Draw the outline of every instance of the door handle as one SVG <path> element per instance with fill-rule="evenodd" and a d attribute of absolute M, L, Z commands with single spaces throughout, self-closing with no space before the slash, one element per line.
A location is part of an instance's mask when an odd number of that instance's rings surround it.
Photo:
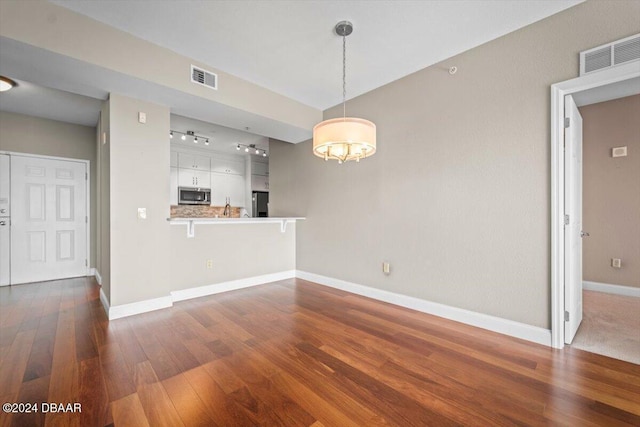
<path fill-rule="evenodd" d="M 580 232 L 580 237 L 585 238 L 583 237 L 588 237 L 591 235 L 587 232 L 583 231 Z"/>

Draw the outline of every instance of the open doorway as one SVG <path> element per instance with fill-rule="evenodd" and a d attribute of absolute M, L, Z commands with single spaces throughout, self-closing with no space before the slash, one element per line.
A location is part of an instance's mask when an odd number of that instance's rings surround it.
<path fill-rule="evenodd" d="M 582 120 L 582 227 L 585 231 L 582 239 L 582 293 L 583 309 L 582 322 L 571 343 L 572 347 L 640 364 L 640 267 L 640 192 L 637 187 L 640 182 L 640 123 L 637 119 L 640 115 L 640 93 L 613 99 L 592 96 L 587 92 L 573 94 Z M 640 92 L 640 82 L 630 88 L 632 92 Z"/>
<path fill-rule="evenodd" d="M 575 97 L 579 99 L 589 95 L 601 102 L 637 93 L 640 85 L 640 67 L 636 62 L 556 84 L 552 86 L 552 271 L 552 345 L 558 349 L 573 340 L 572 334 L 578 330 L 582 316 L 582 241 L 588 231 L 583 229 L 582 224 L 572 222 L 582 211 L 581 203 L 576 204 L 572 198 L 578 191 L 582 194 L 582 184 L 574 181 L 582 179 L 582 147 L 580 146 L 580 158 L 571 165 L 571 159 L 576 157 L 571 142 L 571 133 L 564 128 L 569 126 L 567 100 Z M 572 168 L 578 168 L 571 173 Z"/>

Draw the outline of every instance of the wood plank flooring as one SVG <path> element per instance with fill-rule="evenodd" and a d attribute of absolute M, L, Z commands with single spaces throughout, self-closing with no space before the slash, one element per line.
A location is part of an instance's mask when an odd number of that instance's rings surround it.
<path fill-rule="evenodd" d="M 82 404 L 82 412 L 0 413 L 0 427 L 9 426 L 341 426 L 473 426 L 548 425 L 593 426 L 640 425 L 640 366 L 570 348 L 560 351 L 303 281 L 294 279 L 177 303 L 171 308 L 108 322 L 99 299 L 99 288 L 90 277 L 68 280 L 0 288 L 0 402 Z"/>

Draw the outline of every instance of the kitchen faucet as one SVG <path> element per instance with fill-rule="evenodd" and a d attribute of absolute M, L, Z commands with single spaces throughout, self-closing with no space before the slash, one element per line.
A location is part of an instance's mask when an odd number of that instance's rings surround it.
<path fill-rule="evenodd" d="M 230 217 L 231 213 L 230 198 L 231 197 L 226 197 L 226 203 L 224 209 L 223 216 L 228 217 Z"/>

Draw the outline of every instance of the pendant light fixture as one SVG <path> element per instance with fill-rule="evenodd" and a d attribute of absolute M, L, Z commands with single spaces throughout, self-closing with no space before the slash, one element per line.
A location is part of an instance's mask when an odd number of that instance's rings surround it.
<path fill-rule="evenodd" d="M 367 119 L 346 117 L 346 37 L 352 33 L 353 29 L 352 23 L 348 21 L 340 21 L 335 28 L 336 34 L 343 37 L 343 117 L 323 121 L 315 126 L 313 130 L 313 151 L 315 155 L 328 161 L 329 159 L 336 160 L 341 164 L 347 161 L 355 160 L 357 162 L 374 154 L 376 150 L 376 125 Z"/>

